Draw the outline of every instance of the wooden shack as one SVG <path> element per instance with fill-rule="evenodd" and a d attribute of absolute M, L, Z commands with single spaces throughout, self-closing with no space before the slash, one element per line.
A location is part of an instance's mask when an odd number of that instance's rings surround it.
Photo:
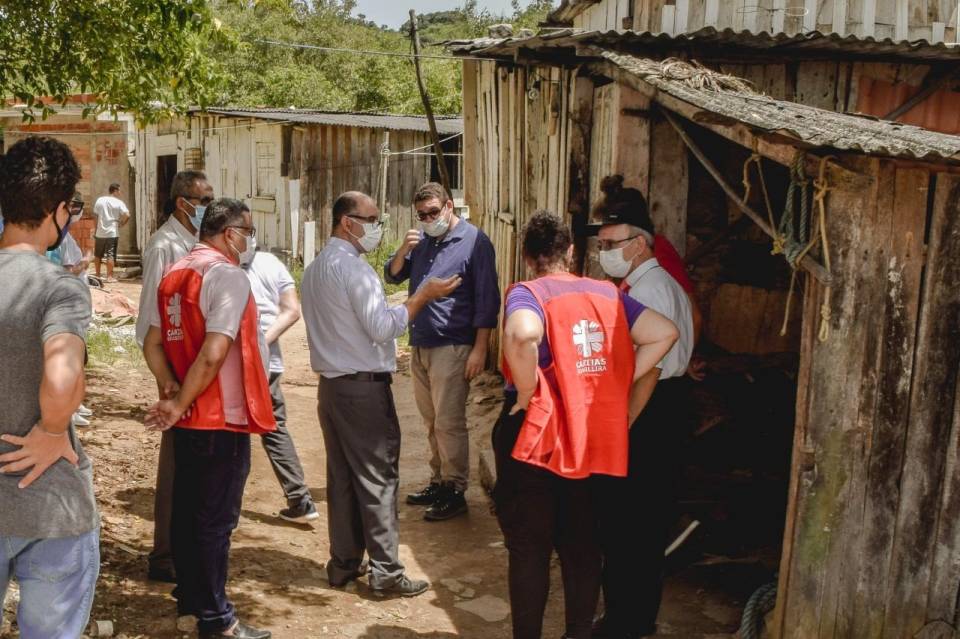
<path fill-rule="evenodd" d="M 187 118 L 148 126 L 138 132 L 138 210 L 142 211 L 141 246 L 155 229 L 174 174 L 181 169 L 204 170 L 217 195 L 241 199 L 250 206 L 258 232 L 260 246 L 303 256 L 303 223 L 315 221 L 316 248 L 329 236 L 331 205 L 338 194 L 347 190 L 361 190 L 379 199 L 390 219 L 387 242 L 413 225 L 411 201 L 416 188 L 425 181 L 439 178 L 426 119 L 420 116 L 315 111 L 296 109 L 215 108 L 192 111 Z M 453 189 L 459 189 L 462 120 L 450 116 L 437 119 L 437 127 L 447 153 Z"/>
<path fill-rule="evenodd" d="M 813 34 L 768 36 L 711 29 L 692 34 L 586 32 L 560 28 L 529 38 L 450 43 L 451 50 L 464 57 L 465 199 L 496 245 L 502 286 L 526 276 L 518 252 L 518 232 L 534 209 L 548 208 L 565 214 L 580 237 L 580 268 L 592 273 L 590 241 L 583 234 L 602 176 L 617 172 L 646 194 L 655 224 L 687 258 L 707 317 L 706 335 L 715 353 L 759 356 L 775 352 L 795 357 L 782 490 L 758 506 L 771 509 L 777 519 L 778 595 L 772 630 L 777 637 L 952 637 L 958 628 L 960 579 L 960 379 L 960 287 L 960 139 L 950 120 L 956 113 L 930 110 L 927 117 L 944 132 L 853 113 L 866 79 L 881 74 L 895 86 L 909 79 L 916 109 L 939 90 L 954 98 L 951 74 L 960 62 L 960 51 L 945 46 Z M 779 238 L 791 185 L 807 193 L 811 247 L 795 274 L 781 255 L 771 255 L 773 236 Z M 561 4 L 560 18 L 574 5 L 601 9 L 625 3 L 570 2 Z M 719 71 L 754 79 L 752 87 Z M 817 236 L 821 202 L 824 234 Z"/>

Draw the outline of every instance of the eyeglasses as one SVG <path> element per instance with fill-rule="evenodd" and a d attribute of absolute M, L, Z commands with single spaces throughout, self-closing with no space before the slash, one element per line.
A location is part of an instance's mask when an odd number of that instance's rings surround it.
<path fill-rule="evenodd" d="M 364 224 L 376 224 L 378 228 L 383 227 L 389 218 L 389 214 L 385 214 L 378 216 L 365 217 L 351 214 L 347 214 L 347 217 L 358 221 Z"/>
<path fill-rule="evenodd" d="M 619 240 L 599 240 L 599 246 L 600 250 L 610 250 L 617 247 L 617 246 L 622 245 L 639 237 L 639 234 Z"/>
<path fill-rule="evenodd" d="M 241 226 L 235 225 L 233 226 L 227 226 L 226 229 L 236 229 L 246 231 L 248 232 L 248 237 L 256 237 L 256 228 L 252 226 Z"/>
<path fill-rule="evenodd" d="M 210 204 L 215 198 L 208 196 L 201 197 L 193 196 L 184 196 L 184 199 L 191 200 L 196 200 L 202 205 L 206 206 Z"/>
<path fill-rule="evenodd" d="M 419 221 L 423 222 L 429 220 L 431 221 L 436 219 L 440 215 L 444 212 L 445 206 L 440 208 L 435 208 L 425 211 L 416 211 L 416 216 Z"/>

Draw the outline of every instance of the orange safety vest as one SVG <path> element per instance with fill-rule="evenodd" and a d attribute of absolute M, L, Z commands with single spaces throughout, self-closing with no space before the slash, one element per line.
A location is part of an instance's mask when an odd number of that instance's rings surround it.
<path fill-rule="evenodd" d="M 197 244 L 193 250 L 173 265 L 160 282 L 158 293 L 163 348 L 178 380 L 182 383 L 200 351 L 206 336 L 206 322 L 200 308 L 200 296 L 204 276 L 215 264 L 230 263 L 222 253 L 204 244 Z M 227 424 L 219 374 L 195 400 L 190 415 L 182 417 L 176 426 L 195 430 L 225 430 L 244 433 L 261 434 L 276 430 L 269 387 L 258 343 L 258 317 L 255 303 L 251 293 L 242 317 L 236 339 L 239 343 L 248 422 L 246 425 Z"/>
<path fill-rule="evenodd" d="M 545 370 L 537 369 L 538 385 L 530 402 L 512 453 L 514 459 L 544 468 L 562 477 L 576 479 L 595 474 L 626 476 L 628 457 L 628 405 L 635 364 L 633 343 L 617 287 L 611 283 L 561 273 L 517 284 L 530 290 L 540 304 L 545 317 L 545 332 L 554 361 Z M 513 382 L 505 356 L 502 364 L 507 382 Z"/>

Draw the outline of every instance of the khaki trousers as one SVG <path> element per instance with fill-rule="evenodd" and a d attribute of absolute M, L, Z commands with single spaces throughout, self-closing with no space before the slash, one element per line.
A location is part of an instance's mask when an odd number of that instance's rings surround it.
<path fill-rule="evenodd" d="M 411 368 L 414 385 L 415 400 L 427 431 L 427 435 L 431 450 L 431 482 L 450 482 L 458 492 L 466 490 L 469 473 L 469 439 L 466 422 L 466 403 L 470 384 L 464 377 L 467 358 L 472 349 L 471 345 L 449 345 L 430 348 L 412 347 Z"/>

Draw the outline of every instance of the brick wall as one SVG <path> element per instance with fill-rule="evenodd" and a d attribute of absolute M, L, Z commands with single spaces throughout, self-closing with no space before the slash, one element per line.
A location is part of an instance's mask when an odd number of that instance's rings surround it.
<path fill-rule="evenodd" d="M 85 254 L 94 250 L 94 233 L 96 226 L 96 219 L 86 212 L 83 217 L 78 221 L 71 225 L 69 232 L 80 247 L 82 252 Z"/>

